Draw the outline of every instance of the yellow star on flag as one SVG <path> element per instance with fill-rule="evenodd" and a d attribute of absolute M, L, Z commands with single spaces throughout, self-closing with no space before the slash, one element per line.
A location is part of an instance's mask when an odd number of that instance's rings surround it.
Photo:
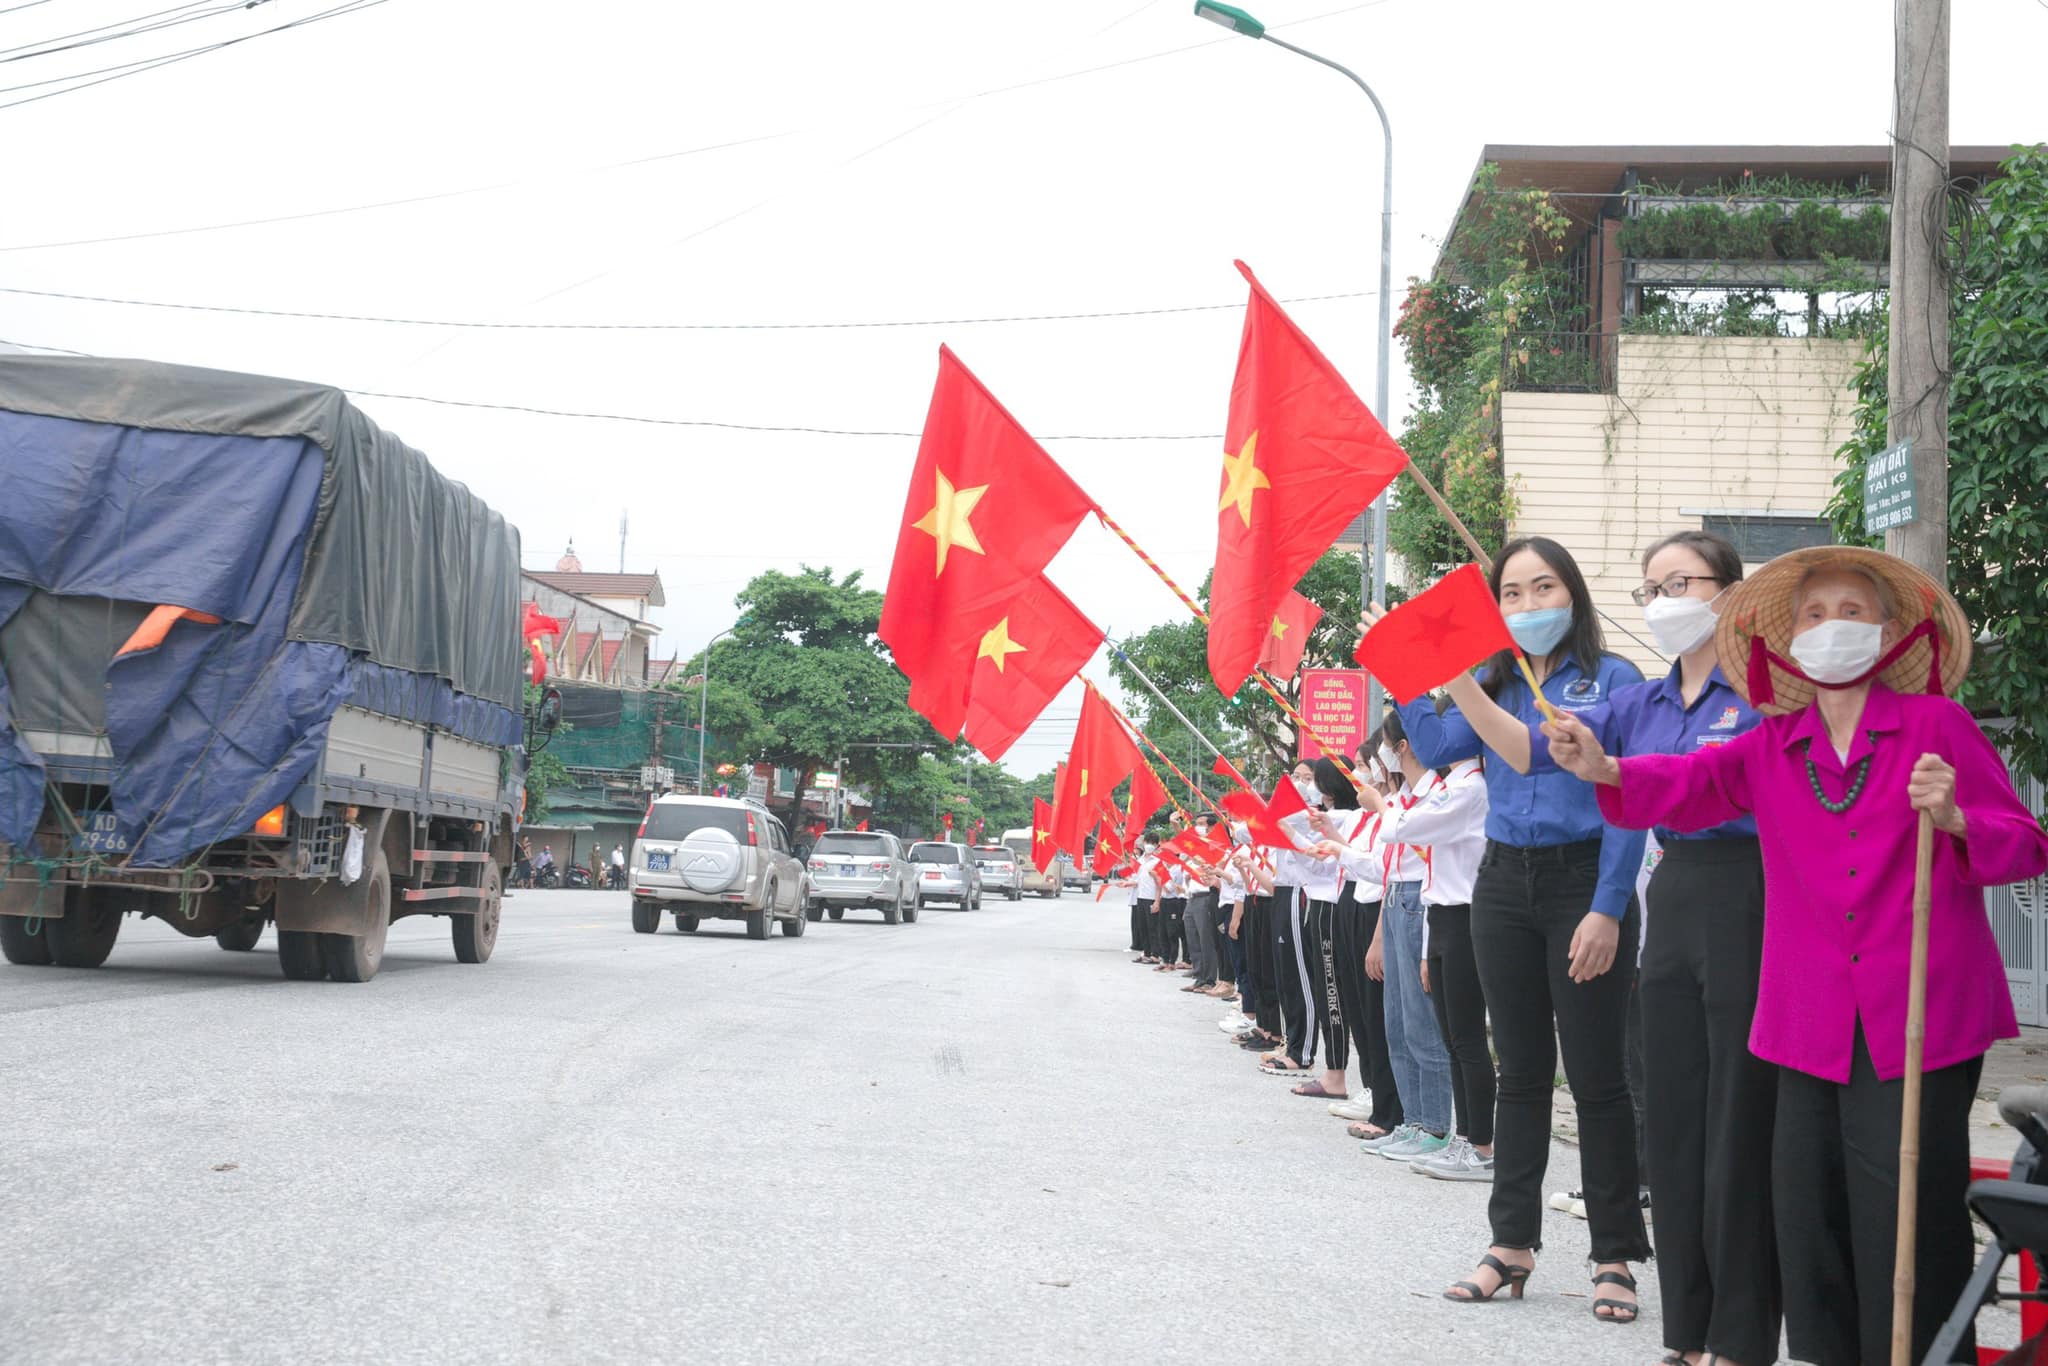
<path fill-rule="evenodd" d="M 1288 628 L 1286 623 L 1276 616 L 1273 619 L 1271 634 L 1275 637 L 1283 637 L 1285 632 Z"/>
<path fill-rule="evenodd" d="M 1250 529 L 1252 503 L 1256 490 L 1270 488 L 1271 484 L 1265 473 L 1257 468 L 1255 462 L 1255 446 L 1258 432 L 1253 431 L 1245 440 L 1240 451 L 1234 456 L 1226 453 L 1224 464 L 1228 483 L 1218 506 L 1219 512 L 1234 505 L 1246 528 Z"/>
<path fill-rule="evenodd" d="M 950 549 L 955 546 L 977 554 L 984 554 L 970 520 L 971 514 L 988 489 L 987 485 L 957 490 L 941 470 L 936 475 L 935 504 L 913 527 L 933 536 L 938 544 L 935 577 L 944 573 Z"/>
<path fill-rule="evenodd" d="M 1088 787 L 1089 771 L 1085 768 L 1081 770 L 1080 781 L 1079 796 L 1085 798 L 1088 793 Z"/>
<path fill-rule="evenodd" d="M 1041 842 L 1048 841 L 1051 837 L 1050 832 L 1041 830 L 1034 832 L 1034 837 L 1036 841 Z"/>
<path fill-rule="evenodd" d="M 1005 660 L 1010 653 L 1026 652 L 1027 647 L 1014 642 L 1008 633 L 1008 616 L 1000 620 L 983 635 L 976 657 L 991 659 L 1000 674 L 1005 671 Z"/>

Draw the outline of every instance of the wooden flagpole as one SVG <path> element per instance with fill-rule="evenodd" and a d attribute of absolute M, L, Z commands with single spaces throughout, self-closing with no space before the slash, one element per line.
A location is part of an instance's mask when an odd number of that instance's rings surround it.
<path fill-rule="evenodd" d="M 1900 1136 L 1891 1354 L 1892 1366 L 1912 1366 L 1912 1324 L 1916 1282 L 1917 1202 L 1923 1060 L 1924 1056 L 1927 967 L 1934 826 L 1930 811 L 1919 811 L 1916 843 L 1913 912 Z"/>

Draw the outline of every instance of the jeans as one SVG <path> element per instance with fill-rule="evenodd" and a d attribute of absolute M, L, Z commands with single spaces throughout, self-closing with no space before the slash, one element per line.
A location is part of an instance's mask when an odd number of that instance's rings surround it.
<path fill-rule="evenodd" d="M 1452 1119 L 1452 1093 L 1449 1056 L 1428 995 L 1422 991 L 1420 980 L 1424 918 L 1419 882 L 1389 883 L 1383 904 L 1380 929 L 1384 967 L 1384 1014 L 1388 1049 L 1406 1121 L 1439 1136 L 1448 1133 Z"/>
<path fill-rule="evenodd" d="M 1554 1082 L 1560 1046 L 1580 1125 L 1582 1179 L 1594 1261 L 1604 1264 L 1645 1260 L 1650 1252 L 1639 1200 L 1634 1114 L 1625 1074 L 1624 1053 L 1639 920 L 1633 897 L 1620 924 L 1615 960 L 1607 972 L 1583 984 L 1569 979 L 1569 946 L 1577 927 L 1589 912 L 1598 877 L 1598 839 L 1560 846 L 1515 847 L 1489 840 L 1477 877 L 1470 916 L 1475 955 L 1499 1056 L 1494 1183 L 1488 1210 L 1496 1246 L 1540 1250 L 1544 1203 L 1543 1182 L 1550 1150 Z"/>

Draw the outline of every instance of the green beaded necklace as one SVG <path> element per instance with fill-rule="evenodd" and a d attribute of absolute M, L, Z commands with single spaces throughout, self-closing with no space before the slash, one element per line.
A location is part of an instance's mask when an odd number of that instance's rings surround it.
<path fill-rule="evenodd" d="M 1849 789 L 1840 802 L 1831 801 L 1825 796 L 1816 767 L 1810 756 L 1812 742 L 1810 737 L 1804 741 L 1802 749 L 1807 775 L 1812 792 L 1819 804 L 1831 814 L 1842 814 L 1853 806 L 1863 791 L 1874 755 L 1868 755 L 1856 765 Z M 1876 737 L 1873 732 L 1870 737 L 1874 745 Z"/>

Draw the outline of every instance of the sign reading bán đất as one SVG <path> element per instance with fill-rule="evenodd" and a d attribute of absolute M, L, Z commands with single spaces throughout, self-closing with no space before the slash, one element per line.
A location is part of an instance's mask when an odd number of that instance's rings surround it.
<path fill-rule="evenodd" d="M 1302 670 L 1299 709 L 1310 727 L 1335 750 L 1339 758 L 1348 760 L 1372 730 L 1367 719 L 1368 695 L 1368 674 L 1360 670 Z M 1312 760 L 1330 752 L 1305 730 L 1299 737 L 1298 753 L 1301 759 Z"/>
<path fill-rule="evenodd" d="M 1916 488 L 1912 460 L 1913 442 L 1907 438 L 1873 455 L 1867 462 L 1864 483 L 1864 523 L 1866 534 L 1874 534 L 1913 521 L 1917 515 Z"/>

